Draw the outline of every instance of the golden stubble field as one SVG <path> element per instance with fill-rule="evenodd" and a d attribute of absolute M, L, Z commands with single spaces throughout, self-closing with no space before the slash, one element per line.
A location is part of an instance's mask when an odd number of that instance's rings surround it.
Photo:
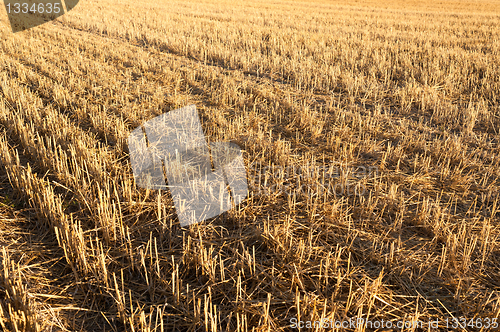
<path fill-rule="evenodd" d="M 453 319 L 467 318 L 466 331 L 482 330 L 500 316 L 499 180 L 500 82 L 500 3 L 496 1 L 390 1 L 204 1 L 82 1 L 73 11 L 53 22 L 15 35 L 9 29 L 6 12 L 1 5 L 0 58 L 0 331 L 289 331 L 300 320 L 310 331 L 356 330 L 351 326 L 344 328 L 308 327 L 306 321 L 341 322 L 360 318 L 372 321 L 407 322 L 404 331 L 428 331 L 427 322 L 439 320 L 439 330 L 452 330 Z M 127 138 L 131 130 L 157 115 L 191 104 L 197 105 L 205 132 L 211 141 L 233 141 L 243 149 L 250 188 L 249 198 L 236 209 L 206 222 L 181 229 L 169 193 L 137 188 L 130 166 Z M 368 324 L 355 331 L 374 330 Z"/>

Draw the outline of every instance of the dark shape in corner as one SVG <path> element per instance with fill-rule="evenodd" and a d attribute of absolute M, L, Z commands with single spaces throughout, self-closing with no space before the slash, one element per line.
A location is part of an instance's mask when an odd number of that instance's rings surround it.
<path fill-rule="evenodd" d="M 62 0 L 4 0 L 4 3 L 13 33 L 26 30 L 51 21 L 63 15 L 76 6 L 79 0 L 65 0 L 63 5 Z"/>
<path fill-rule="evenodd" d="M 67 11 L 70 11 L 71 10 L 78 4 L 79 0 L 65 0 L 66 8 Z"/>

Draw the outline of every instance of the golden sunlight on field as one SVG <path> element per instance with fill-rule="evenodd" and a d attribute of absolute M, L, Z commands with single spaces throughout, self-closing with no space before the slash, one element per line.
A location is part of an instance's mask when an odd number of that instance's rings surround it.
<path fill-rule="evenodd" d="M 0 330 L 9 331 L 280 331 L 389 330 L 424 331 L 431 330 L 490 330 L 500 325 L 500 145 L 500 1 L 316 1 L 226 1 L 83 0 L 72 10 L 55 21 L 15 34 L 10 30 L 4 5 L 0 12 Z M 181 228 L 169 192 L 138 188 L 132 173 L 127 142 L 130 132 L 156 116 L 195 103 L 208 141 L 231 141 L 242 147 L 250 195 L 241 205 L 211 220 Z"/>

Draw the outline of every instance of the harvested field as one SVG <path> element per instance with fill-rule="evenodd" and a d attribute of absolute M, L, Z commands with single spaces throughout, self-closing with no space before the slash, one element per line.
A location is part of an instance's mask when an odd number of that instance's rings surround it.
<path fill-rule="evenodd" d="M 388 320 L 397 331 L 459 330 L 484 331 L 500 327 L 500 235 L 500 1 L 292 1 L 173 0 L 162 4 L 151 0 L 87 0 L 53 22 L 13 35 L 3 5 L 0 11 L 0 331 L 295 331 L 345 331 L 389 330 Z M 131 168 L 127 140 L 131 131 L 156 116 L 195 103 L 208 141 L 232 141 L 242 148 L 250 187 L 249 197 L 235 209 L 202 223 L 181 228 L 169 192 L 137 188 Z M 317 322 L 350 322 L 360 318 L 372 324 L 327 327 Z"/>

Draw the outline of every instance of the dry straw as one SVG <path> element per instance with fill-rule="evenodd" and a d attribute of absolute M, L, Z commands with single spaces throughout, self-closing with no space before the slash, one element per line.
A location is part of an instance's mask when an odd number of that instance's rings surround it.
<path fill-rule="evenodd" d="M 1 29 L 0 118 L 1 204 L 0 239 L 2 250 L 0 261 L 0 328 L 6 331 L 64 330 L 69 331 L 289 331 L 292 319 L 305 322 L 357 319 L 425 322 L 465 317 L 469 319 L 500 318 L 499 183 L 500 92 L 498 2 L 348 2 L 254 1 L 238 3 L 223 0 L 158 2 L 85 1 L 57 21 L 15 35 Z M 137 188 L 132 175 L 126 142 L 130 131 L 159 114 L 196 103 L 208 141 L 233 141 L 243 149 L 251 189 L 248 199 L 233 210 L 207 222 L 181 229 L 169 193 Z M 327 182 L 365 190 L 355 195 L 318 189 Z M 337 177 L 307 170 L 336 166 L 340 171 Z M 360 167 L 378 170 L 373 176 L 356 176 Z M 301 170 L 301 174 L 285 174 L 274 169 Z M 260 187 L 288 189 L 262 192 Z"/>

